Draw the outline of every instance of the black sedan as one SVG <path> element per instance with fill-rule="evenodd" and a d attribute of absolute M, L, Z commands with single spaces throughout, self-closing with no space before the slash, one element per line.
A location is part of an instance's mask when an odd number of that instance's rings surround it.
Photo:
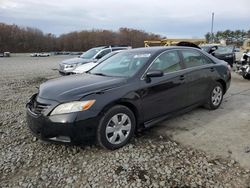
<path fill-rule="evenodd" d="M 51 80 L 41 85 L 38 92 L 32 96 L 27 104 L 27 119 L 28 125 L 33 133 L 39 138 L 46 141 L 78 143 L 94 140 L 102 147 L 110 149 L 115 149 L 124 146 L 131 138 L 136 131 L 149 127 L 158 122 L 178 113 L 185 112 L 199 106 L 204 106 L 209 109 L 217 109 L 220 105 L 224 95 L 229 87 L 231 78 L 231 74 L 226 62 L 217 59 L 203 51 L 195 48 L 187 47 L 154 47 L 150 48 L 139 48 L 118 53 L 100 64 L 85 74 L 81 75 L 74 75 L 57 79 Z"/>
<path fill-rule="evenodd" d="M 221 60 L 228 62 L 228 64 L 232 67 L 236 60 L 235 51 L 235 47 L 231 45 L 227 46 L 215 45 L 203 45 L 202 47 L 201 45 L 201 49 Z"/>

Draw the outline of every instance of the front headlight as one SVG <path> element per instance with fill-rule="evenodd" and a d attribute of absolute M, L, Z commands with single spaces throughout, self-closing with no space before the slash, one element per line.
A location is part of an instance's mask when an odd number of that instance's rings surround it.
<path fill-rule="evenodd" d="M 69 64 L 71 65 L 66 65 L 65 68 L 75 68 L 77 64 Z"/>
<path fill-rule="evenodd" d="M 78 112 L 82 111 L 87 110 L 95 103 L 95 100 L 89 100 L 87 101 L 77 101 L 61 104 L 56 107 L 51 113 L 51 115 L 62 114 L 67 113 Z"/>

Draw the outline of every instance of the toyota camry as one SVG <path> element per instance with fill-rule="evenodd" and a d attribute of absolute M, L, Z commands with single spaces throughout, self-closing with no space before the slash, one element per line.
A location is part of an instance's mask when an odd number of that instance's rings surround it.
<path fill-rule="evenodd" d="M 177 114 L 185 112 L 199 106 L 203 106 L 211 110 L 217 109 L 220 105 L 226 92 L 230 85 L 231 77 L 230 69 L 227 63 L 212 56 L 196 48 L 188 47 L 175 47 L 161 47 L 141 48 L 124 51 L 113 56 L 96 66 L 85 74 L 69 76 L 51 80 L 44 83 L 39 87 L 39 91 L 30 98 L 26 106 L 27 110 L 27 119 L 28 125 L 32 133 L 41 140 L 77 144 L 95 140 L 97 144 L 108 149 L 117 149 L 127 144 L 136 131 L 152 126 L 158 122 Z"/>

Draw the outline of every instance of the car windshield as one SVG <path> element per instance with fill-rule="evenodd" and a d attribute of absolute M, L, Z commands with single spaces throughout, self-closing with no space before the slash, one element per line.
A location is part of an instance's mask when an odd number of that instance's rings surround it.
<path fill-rule="evenodd" d="M 89 72 L 90 74 L 94 74 L 106 76 L 123 77 L 131 77 L 136 74 L 137 71 L 147 62 L 151 55 L 150 53 L 138 52 L 121 52 L 109 58 L 98 65 Z"/>
<path fill-rule="evenodd" d="M 100 59 L 97 61 L 96 62 L 97 64 L 102 62 L 111 57 L 112 56 L 113 56 L 119 52 L 120 51 L 113 51 L 115 52 L 108 53 L 108 54 L 104 56 Z"/>
<path fill-rule="evenodd" d="M 92 49 L 91 49 L 81 55 L 80 58 L 87 59 L 91 59 L 103 48 L 94 48 Z"/>
<path fill-rule="evenodd" d="M 223 54 L 232 53 L 234 49 L 234 47 L 232 46 L 218 46 L 218 49 L 216 50 L 215 51 L 216 54 Z"/>

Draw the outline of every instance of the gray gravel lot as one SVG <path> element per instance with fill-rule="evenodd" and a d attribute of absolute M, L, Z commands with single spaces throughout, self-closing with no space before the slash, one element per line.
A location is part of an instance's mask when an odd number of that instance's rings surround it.
<path fill-rule="evenodd" d="M 245 163 L 238 160 L 237 156 L 243 155 L 242 149 L 248 146 L 249 142 L 242 138 L 249 137 L 248 126 L 244 123 L 249 122 L 249 102 L 237 98 L 238 88 L 246 87 L 246 82 L 241 80 L 237 75 L 233 74 L 232 88 L 221 108 L 216 111 L 210 111 L 198 109 L 184 115 L 166 121 L 153 128 L 144 132 L 131 141 L 127 146 L 115 151 L 107 151 L 94 146 L 71 146 L 42 143 L 32 136 L 27 128 L 25 117 L 25 104 L 30 95 L 37 91 L 39 84 L 49 79 L 60 76 L 56 70 L 58 62 L 71 56 L 57 56 L 41 58 L 32 58 L 24 55 L 18 56 L 0 59 L 0 175 L 0 187 L 250 187 L 250 172 Z M 236 105 L 244 106 L 244 111 L 236 109 Z M 235 145 L 225 141 L 231 139 L 236 141 Z M 250 154 L 245 151 L 246 164 Z M 215 129 L 222 125 L 221 133 Z M 223 152 L 215 152 L 216 150 L 220 151 L 220 147 Z M 217 140 L 221 138 L 222 144 Z M 223 155 L 225 150 L 228 155 Z M 233 117 L 228 119 L 231 113 Z M 209 140 L 215 140 L 212 144 Z M 241 96 L 246 94 L 242 91 Z M 248 89 L 246 96 L 250 93 Z M 233 126 L 236 123 L 238 127 Z"/>

